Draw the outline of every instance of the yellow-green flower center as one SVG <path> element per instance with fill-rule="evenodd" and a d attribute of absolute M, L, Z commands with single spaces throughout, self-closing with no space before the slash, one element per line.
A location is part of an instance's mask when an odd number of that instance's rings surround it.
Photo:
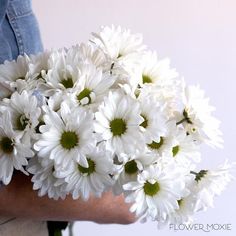
<path fill-rule="evenodd" d="M 153 141 L 152 143 L 148 144 L 148 148 L 149 147 L 152 149 L 157 150 L 162 146 L 164 142 L 164 138 L 162 136 L 160 139 L 160 142 L 157 142 Z"/>
<path fill-rule="evenodd" d="M 124 167 L 125 169 L 125 171 L 126 173 L 131 175 L 137 173 L 138 169 L 137 166 L 137 162 L 136 164 L 135 160 L 130 160 L 132 161 L 127 162 Z"/>
<path fill-rule="evenodd" d="M 7 137 L 2 137 L 0 141 L 0 148 L 4 153 L 8 154 L 12 153 L 14 149 L 14 145 L 11 139 Z"/>
<path fill-rule="evenodd" d="M 126 132 L 127 128 L 126 122 L 122 119 L 118 118 L 115 119 L 110 122 L 110 128 L 113 135 L 114 136 L 120 136 L 124 134 Z"/>
<path fill-rule="evenodd" d="M 148 120 L 146 116 L 144 115 L 140 115 L 142 116 L 144 120 L 140 125 L 141 126 L 144 128 L 147 128 L 148 124 Z"/>
<path fill-rule="evenodd" d="M 178 146 L 174 146 L 172 149 L 172 152 L 174 158 L 178 153 L 180 149 L 181 148 L 177 145 Z"/>
<path fill-rule="evenodd" d="M 16 126 L 17 130 L 21 130 L 21 131 L 25 130 L 25 129 L 27 126 L 29 122 L 29 120 L 30 119 L 26 118 L 25 114 L 22 114 L 18 116 L 16 122 Z"/>
<path fill-rule="evenodd" d="M 90 175 L 91 174 L 95 172 L 96 165 L 94 161 L 89 158 L 87 158 L 88 166 L 87 168 L 82 166 L 78 164 L 78 168 L 81 173 L 84 174 Z"/>
<path fill-rule="evenodd" d="M 144 186 L 143 188 L 146 195 L 153 196 L 157 194 L 159 192 L 160 188 L 159 184 L 160 183 L 156 182 L 153 184 L 147 181 L 144 185 Z"/>
<path fill-rule="evenodd" d="M 16 79 L 17 80 L 25 80 L 25 76 L 21 76 Z"/>
<path fill-rule="evenodd" d="M 87 97 L 89 101 L 88 104 L 92 103 L 91 102 L 91 98 L 90 95 L 92 91 L 90 89 L 86 88 L 80 92 L 77 96 L 77 99 L 79 102 L 83 99 Z"/>
<path fill-rule="evenodd" d="M 177 200 L 179 207 L 183 204 L 183 199 L 179 199 L 181 200 Z"/>
<path fill-rule="evenodd" d="M 143 75 L 142 74 L 143 83 L 152 83 L 153 82 L 151 78 L 149 77 L 151 76 Z"/>
<path fill-rule="evenodd" d="M 71 131 L 64 131 L 61 136 L 60 142 L 63 148 L 66 149 L 70 150 L 71 149 L 78 145 L 79 139 L 78 135 L 75 132 Z"/>
<path fill-rule="evenodd" d="M 69 78 L 61 80 L 61 84 L 67 89 L 68 88 L 73 88 L 74 84 L 72 78 Z"/>

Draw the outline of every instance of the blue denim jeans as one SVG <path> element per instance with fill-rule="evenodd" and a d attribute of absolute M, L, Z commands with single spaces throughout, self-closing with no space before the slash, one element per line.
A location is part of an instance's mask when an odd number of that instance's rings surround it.
<path fill-rule="evenodd" d="M 16 59 L 17 56 L 25 53 L 28 54 L 35 54 L 43 50 L 37 21 L 32 11 L 31 0 L 0 0 L 0 64 L 7 60 L 11 60 Z"/>

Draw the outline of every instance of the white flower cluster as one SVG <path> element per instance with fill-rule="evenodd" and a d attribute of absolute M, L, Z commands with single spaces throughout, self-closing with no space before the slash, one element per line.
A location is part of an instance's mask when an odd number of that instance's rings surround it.
<path fill-rule="evenodd" d="M 102 28 L 100 32 L 93 35 L 89 42 L 64 49 L 53 51 L 46 51 L 38 55 L 28 56 L 19 56 L 16 61 L 7 61 L 0 66 L 0 180 L 6 185 L 10 183 L 15 169 L 27 174 L 32 174 L 33 189 L 38 191 L 40 197 L 46 195 L 55 199 L 64 198 L 70 193 L 74 199 L 80 198 L 87 200 L 90 195 L 100 197 L 104 191 L 113 190 L 114 194 L 124 194 L 127 202 L 132 202 L 131 211 L 144 220 L 148 218 L 155 220 L 161 225 L 171 222 L 190 222 L 195 212 L 212 206 L 214 196 L 219 194 L 232 178 L 230 174 L 231 166 L 227 163 L 215 171 L 206 170 L 196 171 L 196 165 L 201 159 L 199 147 L 203 142 L 212 146 L 222 146 L 221 132 L 219 130 L 219 121 L 212 116 L 213 107 L 209 103 L 202 90 L 197 86 L 186 86 L 183 79 L 179 78 L 175 69 L 171 68 L 169 59 L 158 59 L 156 52 L 151 52 L 143 45 L 141 35 L 131 34 L 129 30 L 114 26 Z"/>

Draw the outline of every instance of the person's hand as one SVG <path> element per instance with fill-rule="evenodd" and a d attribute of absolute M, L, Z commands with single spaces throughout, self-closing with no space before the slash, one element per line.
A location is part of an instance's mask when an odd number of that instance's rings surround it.
<path fill-rule="evenodd" d="M 93 221 L 99 223 L 110 223 L 127 224 L 134 223 L 136 220 L 135 216 L 129 211 L 130 205 L 125 203 L 123 195 L 115 196 L 110 192 L 104 193 L 101 198 L 90 197 L 90 199 L 86 202 L 80 199 L 74 200 L 69 196 L 64 200 L 53 200 L 46 197 L 38 197 L 36 191 L 32 190 L 32 185 L 30 178 L 18 172 L 13 178 L 12 182 L 7 186 L 2 187 L 0 190 L 0 215 L 3 216 L 27 218 L 38 220 L 65 221 Z"/>

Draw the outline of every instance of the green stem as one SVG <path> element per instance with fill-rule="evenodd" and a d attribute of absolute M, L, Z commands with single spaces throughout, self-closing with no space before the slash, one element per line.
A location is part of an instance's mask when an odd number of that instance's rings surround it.
<path fill-rule="evenodd" d="M 183 119 L 177 122 L 176 125 L 178 125 L 188 120 L 186 119 L 188 118 L 183 118 Z"/>
<path fill-rule="evenodd" d="M 190 171 L 190 175 L 191 174 L 197 175 L 199 173 L 192 171 Z"/>
<path fill-rule="evenodd" d="M 112 71 L 114 67 L 115 64 L 114 61 L 111 65 L 110 70 L 110 75 L 112 75 Z"/>

